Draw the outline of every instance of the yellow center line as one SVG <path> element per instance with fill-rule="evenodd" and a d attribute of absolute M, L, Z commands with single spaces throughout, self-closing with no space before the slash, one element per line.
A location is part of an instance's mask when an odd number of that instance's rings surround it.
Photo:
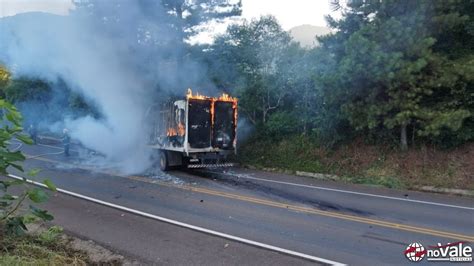
<path fill-rule="evenodd" d="M 437 236 L 472 242 L 474 242 L 474 236 L 469 236 L 453 233 L 436 230 L 420 227 L 406 225 L 397 223 L 389 222 L 367 218 L 351 215 L 343 214 L 335 212 L 313 209 L 312 208 L 299 206 L 276 202 L 257 198 L 223 192 L 186 185 L 175 185 L 159 181 L 150 181 L 145 178 L 136 176 L 131 176 L 126 178 L 162 185 L 169 187 L 177 188 L 201 193 L 224 197 L 258 204 L 286 209 L 325 216 L 347 220 L 368 224 L 391 228 L 401 230 Z"/>
<path fill-rule="evenodd" d="M 420 227 L 373 219 L 352 215 L 344 214 L 332 211 L 319 210 L 307 207 L 288 204 L 252 197 L 235 194 L 187 185 L 176 185 L 157 180 L 152 181 L 147 178 L 138 176 L 125 176 L 112 173 L 114 175 L 138 181 L 149 183 L 162 185 L 168 187 L 176 188 L 190 191 L 200 193 L 222 197 L 268 206 L 318 215 L 367 224 L 388 228 L 435 236 L 463 241 L 474 242 L 474 236 L 465 235 L 449 232 Z M 79 169 L 88 170 L 94 170 L 93 168 L 85 167 L 68 163 L 64 163 L 59 161 L 39 157 L 31 159 L 72 166 Z M 110 176 L 111 173 L 101 172 Z"/>

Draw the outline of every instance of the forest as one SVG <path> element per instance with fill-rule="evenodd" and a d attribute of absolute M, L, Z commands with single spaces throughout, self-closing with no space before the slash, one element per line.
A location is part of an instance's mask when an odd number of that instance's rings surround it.
<path fill-rule="evenodd" d="M 146 86 L 150 101 L 159 101 L 171 95 L 183 95 L 188 87 L 207 93 L 225 92 L 239 98 L 239 161 L 246 166 L 278 171 L 304 171 L 334 175 L 344 181 L 394 187 L 436 186 L 473 188 L 474 85 L 474 2 L 459 0 L 439 1 L 409 0 L 387 1 L 331 1 L 334 11 L 343 14 L 339 20 L 329 15 L 326 19 L 332 33 L 317 37 L 317 47 L 303 47 L 292 39 L 289 33 L 283 29 L 275 17 L 265 16 L 249 21 L 239 19 L 242 6 L 240 2 L 225 1 L 141 0 L 131 7 L 120 2 L 92 0 L 84 1 L 77 0 L 75 10 L 61 20 L 75 20 L 88 25 L 117 47 L 121 64 L 127 65 L 127 72 L 143 81 L 138 86 Z M 68 117 L 91 116 L 98 120 L 108 117 L 99 101 L 77 89 L 64 72 L 52 77 L 13 70 L 0 51 L 4 65 L 0 70 L 0 96 L 17 105 L 24 114 L 26 123 L 54 123 Z M 225 21 L 233 18 L 225 33 L 217 35 L 210 45 L 189 41 L 206 28 L 201 25 Z M 37 112 L 43 114 L 39 122 Z"/>

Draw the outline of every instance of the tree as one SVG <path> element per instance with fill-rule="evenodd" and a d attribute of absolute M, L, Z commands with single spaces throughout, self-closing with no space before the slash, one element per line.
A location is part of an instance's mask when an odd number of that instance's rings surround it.
<path fill-rule="evenodd" d="M 127 1 L 113 0 L 109 1 L 91 0 L 74 0 L 75 8 L 71 15 L 80 21 L 81 25 L 92 25 L 96 32 L 109 38 L 115 49 L 122 49 L 121 61 L 150 83 L 149 87 L 160 88 L 164 87 L 168 90 L 183 90 L 199 82 L 191 80 L 188 72 L 199 72 L 198 68 L 192 58 L 191 52 L 196 51 L 190 48 L 189 39 L 204 29 L 205 25 L 219 23 L 230 17 L 240 15 L 241 9 L 241 4 L 239 0 L 192 0 L 188 1 L 180 0 L 145 0 Z"/>
<path fill-rule="evenodd" d="M 242 7 L 241 0 L 139 0 L 133 1 L 113 0 L 109 1 L 93 0 L 74 0 L 75 9 L 73 10 L 72 15 L 105 30 L 103 34 L 129 40 L 129 45 L 148 46 L 160 46 L 173 47 L 177 49 L 183 49 L 190 38 L 201 31 L 205 25 L 222 22 L 229 18 L 240 16 Z"/>
<path fill-rule="evenodd" d="M 8 101 L 14 103 L 18 102 L 33 101 L 37 101 L 47 103 L 50 99 L 52 97 L 51 92 L 51 85 L 41 79 L 37 78 L 29 78 L 24 76 L 13 79 L 9 83 L 9 85 L 4 87 L 4 93 Z"/>
<path fill-rule="evenodd" d="M 320 39 L 324 49 L 333 55 L 337 63 L 336 67 L 325 76 L 325 84 L 331 87 L 332 98 L 336 98 L 341 105 L 341 110 L 354 127 L 358 130 L 368 129 L 373 130 L 383 127 L 390 130 L 398 127 L 400 134 L 400 143 L 403 150 L 408 146 L 407 135 L 408 128 L 415 134 L 422 136 L 438 136 L 443 129 L 456 131 L 461 128 L 465 119 L 473 114 L 466 102 L 461 99 L 460 95 L 466 96 L 468 89 L 467 85 L 473 75 L 472 59 L 467 59 L 469 63 L 461 64 L 456 59 L 436 50 L 436 45 L 441 46 L 442 39 L 438 37 L 454 27 L 465 34 L 469 20 L 456 5 L 460 1 L 350 1 L 345 10 L 344 17 L 339 21 L 329 19 L 330 25 L 338 31 L 334 34 Z"/>
<path fill-rule="evenodd" d="M 233 0 L 194 0 L 190 1 L 180 0 L 161 0 L 162 4 L 174 18 L 173 22 L 176 26 L 176 29 L 179 31 L 183 41 L 199 32 L 200 28 L 199 26 L 212 22 L 219 22 L 227 18 L 241 15 L 242 7 L 241 0 L 231 1 Z"/>
<path fill-rule="evenodd" d="M 284 98 L 288 95 L 289 90 L 287 80 L 281 78 L 279 71 L 282 64 L 283 55 L 289 48 L 291 39 L 288 33 L 283 30 L 274 17 L 266 16 L 250 22 L 245 22 L 241 25 L 231 25 L 225 34 L 217 38 L 211 49 L 210 57 L 217 58 L 215 65 L 217 70 L 214 75 L 220 76 L 220 84 L 234 86 L 239 97 L 241 109 L 245 112 L 250 121 L 255 124 L 260 123 L 265 124 L 271 112 L 282 106 Z M 230 70 L 230 74 L 226 74 L 222 71 Z"/>

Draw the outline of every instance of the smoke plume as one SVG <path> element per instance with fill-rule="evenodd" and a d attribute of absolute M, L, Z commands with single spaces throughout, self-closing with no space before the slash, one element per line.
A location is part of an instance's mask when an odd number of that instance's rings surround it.
<path fill-rule="evenodd" d="M 16 19 L 6 18 L 0 22 L 0 58 L 13 72 L 15 76 L 24 76 L 35 77 L 54 82 L 60 79 L 76 92 L 81 94 L 98 108 L 100 118 L 89 116 L 76 118 L 66 117 L 63 122 L 70 131 L 72 138 L 78 140 L 84 145 L 105 155 L 108 161 L 119 164 L 123 172 L 132 173 L 141 171 L 150 166 L 150 151 L 146 146 L 147 142 L 146 123 L 144 116 L 148 107 L 159 99 L 158 91 L 169 90 L 184 93 L 185 87 L 195 85 L 201 77 L 199 65 L 183 57 L 183 47 L 174 44 L 182 38 L 174 28 L 166 21 L 169 15 L 157 5 L 153 6 L 153 18 L 147 8 L 139 5 L 137 1 L 120 1 L 120 5 L 114 7 L 116 16 L 103 17 L 95 16 L 95 21 L 87 12 L 76 11 L 74 15 L 60 16 L 38 13 L 17 15 Z M 178 71 L 178 63 L 183 67 Z"/>

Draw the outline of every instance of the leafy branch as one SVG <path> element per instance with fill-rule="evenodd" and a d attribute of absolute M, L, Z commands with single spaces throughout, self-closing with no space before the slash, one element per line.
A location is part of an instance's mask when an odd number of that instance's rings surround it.
<path fill-rule="evenodd" d="M 22 234 L 27 230 L 26 223 L 28 222 L 27 215 L 32 215 L 44 221 L 51 221 L 54 217 L 46 211 L 32 205 L 29 206 L 29 212 L 26 213 L 21 211 L 24 204 L 28 200 L 36 204 L 42 203 L 48 200 L 49 196 L 43 189 L 35 187 L 28 183 L 26 178 L 15 180 L 9 180 L 5 178 L 5 180 L 0 180 L 0 230 L 8 234 L 14 234 L 18 235 Z M 9 146 L 13 140 L 26 144 L 32 144 L 33 142 L 28 136 L 23 133 L 23 128 L 21 127 L 22 117 L 19 111 L 10 103 L 0 98 L 0 114 L 2 118 L 0 132 L 0 174 L 4 176 L 8 176 L 8 168 L 12 167 L 23 173 L 24 171 L 22 164 L 26 158 L 20 151 L 12 151 Z M 56 191 L 56 187 L 49 179 L 42 181 L 50 191 Z M 17 195 L 8 194 L 10 187 L 21 186 L 21 192 Z M 25 174 L 30 177 L 38 175 L 40 169 L 34 169 Z"/>

